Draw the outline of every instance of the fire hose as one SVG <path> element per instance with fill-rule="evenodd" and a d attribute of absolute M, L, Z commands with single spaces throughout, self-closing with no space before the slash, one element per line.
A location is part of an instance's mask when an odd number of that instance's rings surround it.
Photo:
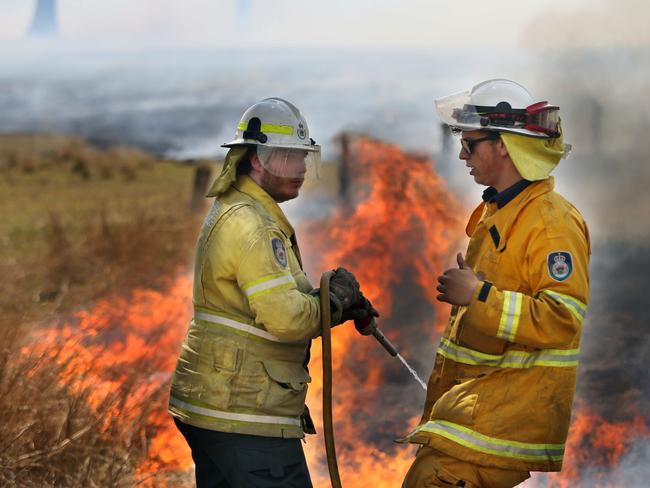
<path fill-rule="evenodd" d="M 322 399 L 323 421 L 324 435 L 328 468 L 330 475 L 332 488 L 342 488 L 336 457 L 333 428 L 332 411 L 332 369 L 331 346 L 331 315 L 329 297 L 329 288 L 330 280 L 334 273 L 333 271 L 328 271 L 322 274 L 320 285 L 321 323 L 322 329 L 322 366 L 323 372 Z"/>
<path fill-rule="evenodd" d="M 332 412 L 332 368 L 331 345 L 331 314 L 329 296 L 329 290 L 330 280 L 335 272 L 327 270 L 321 277 L 320 287 L 321 322 L 322 330 L 322 361 L 323 377 L 322 394 L 323 426 L 327 460 L 332 488 L 342 488 L 336 456 L 333 427 Z M 368 316 L 365 320 L 355 322 L 356 330 L 363 335 L 372 335 L 392 357 L 398 357 L 426 391 L 426 386 L 411 367 L 404 360 L 395 347 L 376 326 L 374 317 Z"/>

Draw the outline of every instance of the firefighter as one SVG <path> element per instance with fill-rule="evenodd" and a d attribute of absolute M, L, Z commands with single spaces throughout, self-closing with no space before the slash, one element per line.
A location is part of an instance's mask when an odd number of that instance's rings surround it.
<path fill-rule="evenodd" d="M 278 204 L 297 197 L 308 167 L 319 164 L 320 148 L 310 137 L 306 121 L 297 108 L 286 100 L 271 98 L 256 103 L 245 112 L 238 126 L 235 139 L 223 147 L 229 148 L 223 169 L 207 195 L 216 199 L 206 217 L 198 238 L 193 291 L 194 312 L 172 380 L 169 411 L 193 452 L 197 487 L 312 487 L 300 439 L 315 430 L 304 401 L 310 377 L 307 369 L 311 339 L 320 335 L 320 300 L 303 271 L 300 253 L 294 230 Z M 339 267 L 330 282 L 330 298 L 333 326 L 371 312 L 356 307 L 362 298 L 358 282 L 350 272 Z"/>
<path fill-rule="evenodd" d="M 448 269 L 437 280 L 438 299 L 452 305 L 450 318 L 437 350 L 421 422 L 404 440 L 421 445 L 402 485 L 408 488 L 442 486 L 502 488 L 515 486 L 529 477 L 529 471 L 561 471 L 575 387 L 581 329 L 588 302 L 590 241 L 586 224 L 576 208 L 553 190 L 554 180 L 549 174 L 566 153 L 558 108 L 545 102 L 536 103 L 524 87 L 510 80 L 498 79 L 477 84 L 471 90 L 436 100 L 438 115 L 461 136 L 460 159 L 464 161 L 476 183 L 486 186 L 481 204 L 473 211 L 465 230 L 470 239 L 465 255 L 457 254 L 457 268 Z"/>

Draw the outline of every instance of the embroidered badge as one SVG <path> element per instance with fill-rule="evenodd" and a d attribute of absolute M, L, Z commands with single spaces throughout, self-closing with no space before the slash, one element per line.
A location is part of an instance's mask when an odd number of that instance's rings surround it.
<path fill-rule="evenodd" d="M 572 257 L 569 252 L 559 251 L 549 253 L 547 260 L 547 267 L 550 277 L 554 280 L 560 282 L 564 281 L 569 278 L 573 271 Z"/>
<path fill-rule="evenodd" d="M 287 255 L 283 243 L 281 239 L 276 237 L 271 240 L 272 249 L 276 260 L 282 267 L 286 267 L 288 262 L 287 259 Z"/>

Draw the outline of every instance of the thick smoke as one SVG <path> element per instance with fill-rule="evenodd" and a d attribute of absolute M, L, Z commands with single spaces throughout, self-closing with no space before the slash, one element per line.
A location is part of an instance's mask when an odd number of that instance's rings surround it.
<path fill-rule="evenodd" d="M 580 408 L 596 413 L 609 423 L 632 422 L 639 416 L 645 419 L 645 429 L 639 429 L 637 441 L 624 448 L 624 456 L 615 468 L 587 459 L 578 469 L 582 480 L 580 486 L 646 486 L 650 454 L 647 443 L 650 406 L 650 375 L 647 360 L 650 355 L 650 318 L 646 297 L 650 279 L 650 198 L 647 187 L 650 177 L 650 146 L 645 142 L 650 132 L 650 113 L 645 107 L 650 85 L 650 58 L 648 30 L 639 26 L 648 16 L 648 5 L 635 0 L 627 3 L 600 2 L 587 11 L 577 11 L 568 17 L 549 24 L 551 13 L 532 24 L 525 37 L 534 48 L 532 73 L 540 92 L 548 94 L 551 101 L 561 106 L 566 137 L 575 146 L 571 158 L 561 164 L 557 172 L 557 188 L 579 208 L 586 218 L 592 234 L 591 297 L 588 314 L 584 323 L 577 396 Z M 541 36 L 540 25 L 555 25 L 553 37 Z M 598 449 L 592 446 L 582 446 L 587 449 Z"/>

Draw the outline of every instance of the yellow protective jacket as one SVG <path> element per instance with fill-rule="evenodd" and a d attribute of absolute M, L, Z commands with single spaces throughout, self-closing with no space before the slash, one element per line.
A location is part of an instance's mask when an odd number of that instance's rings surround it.
<path fill-rule="evenodd" d="M 277 203 L 248 176 L 241 176 L 226 192 L 218 197 L 207 215 L 198 239 L 193 292 L 194 316 L 183 344 L 171 386 L 169 412 L 183 422 L 206 429 L 263 436 L 295 438 L 304 437 L 303 426 L 309 425 L 308 414 L 304 415 L 307 384 L 310 380 L 306 367 L 311 339 L 320 334 L 320 307 L 318 297 L 307 294 L 313 290 L 302 268 L 294 231 Z"/>
<path fill-rule="evenodd" d="M 581 329 L 588 303 L 588 268 L 590 245 L 587 227 L 578 211 L 562 197 L 553 191 L 553 178 L 529 185 L 499 210 L 496 203 L 483 203 L 473 212 L 467 227 L 469 243 L 465 260 L 484 281 L 479 282 L 467 307 L 452 307 L 450 319 L 437 351 L 421 424 L 406 437 L 410 442 L 424 444 L 462 460 L 480 465 L 520 471 L 557 471 L 561 469 L 575 387 Z"/>

